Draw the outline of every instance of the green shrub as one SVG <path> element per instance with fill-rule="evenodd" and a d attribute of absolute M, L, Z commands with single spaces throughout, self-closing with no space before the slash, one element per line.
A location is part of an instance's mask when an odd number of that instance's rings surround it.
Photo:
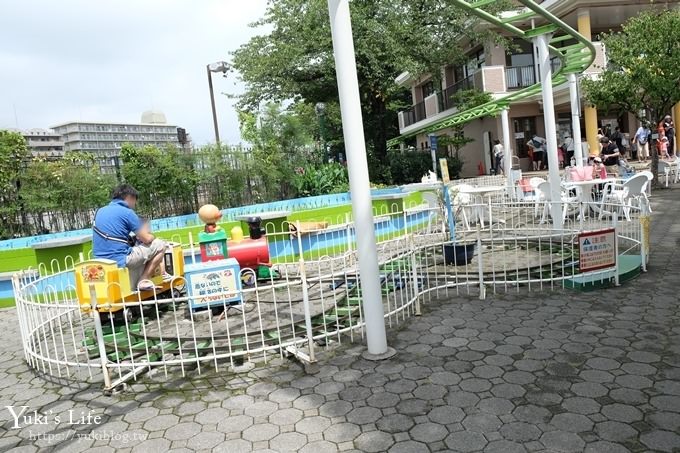
<path fill-rule="evenodd" d="M 420 182 L 423 176 L 427 175 L 432 168 L 432 162 L 430 152 L 418 151 L 405 152 L 393 151 L 388 154 L 391 183 L 395 185 L 399 185 Z"/>
<path fill-rule="evenodd" d="M 292 183 L 297 192 L 297 196 L 301 197 L 321 195 L 346 192 L 349 190 L 349 183 L 347 169 L 345 166 L 338 163 L 329 163 L 316 167 L 298 167 L 295 171 L 295 176 Z"/>

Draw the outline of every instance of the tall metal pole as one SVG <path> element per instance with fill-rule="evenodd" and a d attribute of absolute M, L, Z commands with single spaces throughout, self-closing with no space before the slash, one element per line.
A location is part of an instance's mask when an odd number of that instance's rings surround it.
<path fill-rule="evenodd" d="M 513 188 L 514 182 L 512 176 L 512 155 L 509 121 L 509 108 L 504 108 L 501 112 L 501 119 L 504 153 L 504 172 L 506 177 L 507 193 L 510 198 L 513 198 Z"/>
<path fill-rule="evenodd" d="M 571 106 L 572 124 L 573 133 L 572 135 L 574 150 L 574 156 L 577 167 L 583 167 L 583 151 L 581 143 L 582 139 L 580 124 L 580 101 L 578 95 L 577 75 L 574 73 L 567 74 L 569 85 Z"/>
<path fill-rule="evenodd" d="M 219 145 L 220 143 L 219 132 L 215 104 L 214 95 L 210 65 L 207 65 L 206 67 L 209 87 L 211 103 L 213 120 L 215 137 L 216 144 Z"/>
<path fill-rule="evenodd" d="M 534 39 L 539 55 L 539 71 L 541 76 L 540 80 L 542 89 L 542 96 L 547 145 L 547 153 L 549 169 L 549 181 L 551 189 L 550 199 L 551 201 L 551 213 L 553 221 L 553 225 L 555 229 L 562 229 L 563 225 L 561 195 L 561 183 L 559 171 L 559 163 L 557 149 L 556 127 L 552 81 L 552 71 L 548 44 L 551 34 L 543 34 L 538 36 Z"/>
<path fill-rule="evenodd" d="M 385 329 L 377 250 L 364 135 L 350 13 L 349 0 L 328 0 L 328 4 L 334 52 L 344 139 L 347 157 L 352 205 L 355 226 L 361 286 L 361 293 L 366 331 L 368 354 L 374 358 L 381 358 L 393 351 L 388 349 Z"/>

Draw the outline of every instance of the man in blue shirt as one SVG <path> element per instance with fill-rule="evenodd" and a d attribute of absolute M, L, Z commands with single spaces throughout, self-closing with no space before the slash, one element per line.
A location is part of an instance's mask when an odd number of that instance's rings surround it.
<path fill-rule="evenodd" d="M 641 162 L 645 161 L 649 156 L 649 140 L 651 132 L 647 126 L 642 123 L 637 130 L 635 135 L 633 139 L 633 143 L 637 145 L 637 153 L 638 161 Z"/>
<path fill-rule="evenodd" d="M 146 290 L 153 289 L 153 284 L 149 281 L 155 270 L 160 267 L 165 281 L 173 277 L 166 274 L 163 268 L 163 253 L 166 247 L 165 242 L 155 238 L 146 228 L 142 228 L 142 223 L 134 210 L 138 197 L 138 193 L 131 185 L 123 184 L 114 189 L 111 203 L 96 212 L 93 228 L 93 253 L 96 258 L 104 258 L 116 261 L 119 267 L 127 267 L 130 272 L 131 286 L 138 285 L 138 290 Z"/>

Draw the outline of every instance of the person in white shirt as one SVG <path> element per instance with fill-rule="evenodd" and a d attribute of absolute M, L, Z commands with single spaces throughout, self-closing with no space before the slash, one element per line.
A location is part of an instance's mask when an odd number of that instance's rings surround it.
<path fill-rule="evenodd" d="M 504 148 L 502 144 L 501 144 L 499 140 L 494 140 L 494 144 L 493 151 L 495 159 L 496 174 L 504 174 Z"/>
<path fill-rule="evenodd" d="M 633 139 L 633 143 L 637 145 L 637 156 L 639 162 L 643 162 L 649 158 L 649 139 L 651 135 L 651 131 L 643 123 L 637 130 L 635 135 Z"/>
<path fill-rule="evenodd" d="M 547 146 L 547 140 L 534 134 L 533 138 L 526 144 L 533 149 L 533 170 L 536 171 L 542 170 L 544 158 Z"/>
<path fill-rule="evenodd" d="M 565 165 L 571 165 L 571 160 L 574 156 L 574 142 L 572 137 L 568 134 L 566 134 L 562 145 L 566 152 L 566 156 Z"/>

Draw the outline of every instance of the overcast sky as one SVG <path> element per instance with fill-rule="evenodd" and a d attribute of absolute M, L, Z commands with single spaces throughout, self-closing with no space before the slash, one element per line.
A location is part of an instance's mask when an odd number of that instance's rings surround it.
<path fill-rule="evenodd" d="M 205 64 L 229 58 L 229 53 L 259 31 L 249 28 L 248 24 L 261 17 L 265 10 L 266 0 L 9 0 L 3 2 L 0 18 L 0 128 L 43 128 L 73 120 L 139 122 L 143 110 L 156 109 L 164 112 L 170 124 L 185 127 L 198 146 L 214 139 Z M 213 78 L 222 142 L 236 143 L 240 141 L 237 119 L 230 100 L 219 92 L 237 93 L 242 87 L 216 73 Z"/>

